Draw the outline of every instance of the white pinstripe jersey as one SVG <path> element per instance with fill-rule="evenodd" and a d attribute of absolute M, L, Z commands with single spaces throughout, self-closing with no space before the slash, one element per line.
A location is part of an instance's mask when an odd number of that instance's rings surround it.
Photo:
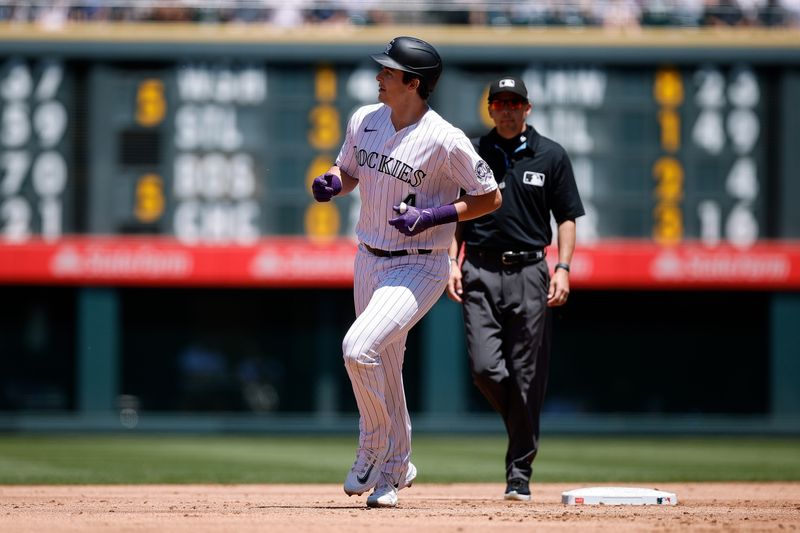
<path fill-rule="evenodd" d="M 391 208 L 411 195 L 415 195 L 415 206 L 421 209 L 451 203 L 458 198 L 461 188 L 471 195 L 490 193 L 498 187 L 489 167 L 478 155 L 469 140 L 461 130 L 453 126 L 430 108 L 417 123 L 396 132 L 390 118 L 392 108 L 381 103 L 360 107 L 350 119 L 344 143 L 335 164 L 350 176 L 359 180 L 361 207 L 356 233 L 358 239 L 372 247 L 387 250 L 416 249 L 446 249 L 450 245 L 455 227 L 455 223 L 436 226 L 409 238 L 388 224 L 388 220 L 399 215 Z"/>

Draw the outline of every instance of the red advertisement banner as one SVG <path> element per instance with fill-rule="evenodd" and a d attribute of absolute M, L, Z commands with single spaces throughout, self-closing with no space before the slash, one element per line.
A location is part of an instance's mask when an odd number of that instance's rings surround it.
<path fill-rule="evenodd" d="M 353 259 L 357 244 L 350 239 L 316 242 L 303 238 L 285 237 L 264 239 L 251 246 L 185 245 L 174 239 L 155 237 L 71 237 L 52 242 L 37 241 L 20 244 L 0 244 L 0 284 L 17 284 L 152 286 L 245 287 L 352 287 Z M 648 289 L 713 289 L 800 290 L 800 241 L 761 242 L 747 249 L 739 249 L 729 246 L 706 247 L 698 243 L 687 243 L 673 247 L 661 247 L 649 241 L 604 241 L 592 246 L 579 246 L 572 261 L 571 280 L 574 288 L 608 289 L 613 288 Z M 550 247 L 547 258 L 551 266 L 557 261 L 556 248 Z"/>

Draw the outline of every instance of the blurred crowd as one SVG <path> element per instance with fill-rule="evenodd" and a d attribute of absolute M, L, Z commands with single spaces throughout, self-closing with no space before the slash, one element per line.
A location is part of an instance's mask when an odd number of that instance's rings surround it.
<path fill-rule="evenodd" d="M 0 1 L 0 21 L 38 22 L 50 26 L 58 26 L 73 21 L 132 21 L 262 24 L 291 27 L 313 24 L 366 25 L 391 24 L 449 24 L 495 26 L 592 26 L 615 27 L 669 26 L 785 26 L 800 27 L 800 0 L 544 0 L 540 1 L 522 0 L 438 0 L 298 0 L 291 2 L 284 0 L 103 0 L 50 0 Z"/>

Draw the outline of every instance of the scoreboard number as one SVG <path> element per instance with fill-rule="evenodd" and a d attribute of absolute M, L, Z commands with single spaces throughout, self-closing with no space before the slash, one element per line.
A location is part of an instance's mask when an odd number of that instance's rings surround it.
<path fill-rule="evenodd" d="M 69 125 L 67 108 L 58 98 L 64 75 L 62 64 L 55 62 L 30 63 L 18 60 L 10 60 L 0 67 L 0 239 L 9 242 L 22 242 L 38 235 L 47 240 L 57 239 L 63 234 L 63 196 L 69 182 L 69 169 L 63 153 L 63 145 Z"/>
<path fill-rule="evenodd" d="M 701 112 L 692 130 L 693 141 L 710 155 L 722 158 L 727 148 L 733 158 L 722 185 L 718 198 L 702 200 L 697 206 L 701 241 L 708 246 L 716 246 L 722 237 L 735 247 L 746 248 L 756 243 L 761 230 L 755 211 L 761 188 L 759 182 L 755 152 L 761 133 L 761 125 L 757 110 L 761 97 L 758 80 L 754 72 L 748 68 L 734 68 L 726 75 L 720 68 L 708 67 L 696 72 L 694 78 L 696 89 L 694 99 Z M 725 217 L 722 202 L 733 204 Z"/>

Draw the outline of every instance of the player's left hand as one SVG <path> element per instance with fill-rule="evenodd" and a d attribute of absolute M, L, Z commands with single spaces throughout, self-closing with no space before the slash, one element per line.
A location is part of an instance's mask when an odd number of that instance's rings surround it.
<path fill-rule="evenodd" d="M 549 287 L 547 303 L 548 307 L 554 307 L 564 305 L 567 301 L 570 290 L 569 285 L 569 275 L 564 269 L 557 269 L 551 278 Z"/>
<path fill-rule="evenodd" d="M 388 223 L 407 236 L 413 236 L 435 225 L 435 218 L 431 209 L 424 209 L 420 210 L 413 206 L 405 206 L 405 204 L 393 206 L 393 210 L 400 215 L 389 220 Z"/>

